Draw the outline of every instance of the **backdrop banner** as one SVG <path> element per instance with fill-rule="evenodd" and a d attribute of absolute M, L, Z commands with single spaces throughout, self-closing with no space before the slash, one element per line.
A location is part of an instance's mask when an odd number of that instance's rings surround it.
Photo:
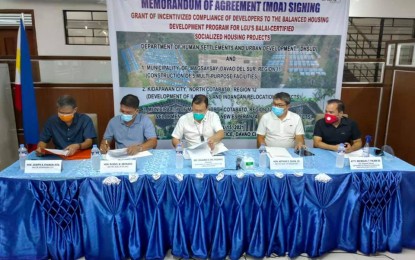
<path fill-rule="evenodd" d="M 206 94 L 209 98 L 209 109 L 218 113 L 224 126 L 227 139 L 245 139 L 236 146 L 240 147 L 251 139 L 255 139 L 258 119 L 262 114 L 271 110 L 272 96 L 279 92 L 288 92 L 293 99 L 290 110 L 302 116 L 307 138 L 311 140 L 315 121 L 315 115 L 323 112 L 325 103 L 329 98 L 340 97 L 349 9 L 349 0 L 320 0 L 297 2 L 286 1 L 190 0 L 107 0 L 114 92 L 115 114 L 119 113 L 119 102 L 124 95 L 133 94 L 139 96 L 141 112 L 154 115 L 156 119 L 156 128 L 159 139 L 171 139 L 171 134 L 179 117 L 191 110 L 191 101 L 195 94 Z"/>

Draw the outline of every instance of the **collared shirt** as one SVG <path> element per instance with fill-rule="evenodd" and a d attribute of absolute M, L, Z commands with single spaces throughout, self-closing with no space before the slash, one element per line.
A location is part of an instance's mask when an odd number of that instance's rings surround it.
<path fill-rule="evenodd" d="M 219 131 L 223 129 L 219 116 L 215 112 L 207 111 L 204 118 L 200 123 L 193 119 L 193 112 L 188 113 L 180 117 L 172 134 L 172 138 L 173 137 L 180 140 L 184 138 L 188 146 L 191 146 L 202 142 L 200 137 L 203 136 L 205 141 Z"/>
<path fill-rule="evenodd" d="M 115 139 L 116 148 L 124 148 L 133 145 L 139 145 L 152 138 L 157 138 L 154 126 L 149 117 L 140 113 L 138 113 L 133 122 L 130 126 L 127 126 L 125 122 L 121 119 L 121 115 L 116 116 L 111 119 L 108 124 L 106 130 L 104 134 L 104 139 L 111 141 Z"/>
<path fill-rule="evenodd" d="M 92 120 L 88 115 L 75 113 L 74 116 L 73 121 L 69 127 L 65 122 L 64 122 L 56 115 L 49 117 L 45 124 L 43 131 L 40 136 L 40 141 L 47 143 L 52 139 L 53 145 L 54 143 L 56 149 L 63 149 L 72 144 L 76 144 L 84 142 L 87 139 L 91 139 L 96 138 L 96 135 Z"/>
<path fill-rule="evenodd" d="M 350 143 L 354 140 L 361 138 L 361 133 L 356 122 L 348 118 L 342 117 L 340 123 L 337 128 L 332 125 L 325 122 L 324 118 L 317 121 L 315 125 L 314 132 L 314 136 L 318 136 L 321 137 L 323 142 L 330 145 L 335 145 L 346 142 Z"/>
<path fill-rule="evenodd" d="M 282 120 L 279 118 L 271 111 L 263 115 L 258 125 L 257 134 L 265 136 L 265 142 L 267 146 L 274 147 L 278 147 L 291 148 L 295 147 L 295 135 L 304 135 L 304 130 L 301 118 L 298 114 L 288 111 L 286 117 Z"/>

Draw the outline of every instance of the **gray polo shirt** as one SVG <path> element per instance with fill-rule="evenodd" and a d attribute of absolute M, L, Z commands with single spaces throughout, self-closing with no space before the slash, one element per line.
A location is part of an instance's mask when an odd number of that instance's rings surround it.
<path fill-rule="evenodd" d="M 148 116 L 139 113 L 135 118 L 133 123 L 131 126 L 127 126 L 126 123 L 122 120 L 120 115 L 114 117 L 109 121 L 108 125 L 104 134 L 104 139 L 111 141 L 115 139 L 116 148 L 124 148 L 133 145 L 138 145 L 143 143 L 149 139 L 158 137 L 156 135 L 155 128 Z"/>

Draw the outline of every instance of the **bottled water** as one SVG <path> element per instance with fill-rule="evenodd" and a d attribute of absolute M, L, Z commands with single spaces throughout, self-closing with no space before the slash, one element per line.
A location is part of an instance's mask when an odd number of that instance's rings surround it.
<path fill-rule="evenodd" d="M 266 168 L 267 166 L 267 156 L 266 152 L 265 145 L 266 144 L 262 143 L 259 148 L 259 154 L 260 152 L 259 159 L 259 167 L 262 168 Z"/>
<path fill-rule="evenodd" d="M 27 149 L 25 148 L 24 144 L 20 144 L 18 151 L 19 153 L 19 159 L 20 169 L 23 170 L 25 169 L 25 163 L 28 153 Z"/>
<path fill-rule="evenodd" d="M 370 146 L 371 136 L 369 135 L 368 134 L 365 138 L 365 144 L 363 148 L 363 151 L 362 156 L 365 157 L 369 157 Z"/>
<path fill-rule="evenodd" d="M 336 168 L 343 168 L 344 166 L 344 160 L 345 148 L 343 143 L 340 143 L 338 149 L 336 159 Z"/>
<path fill-rule="evenodd" d="M 184 161 L 183 163 L 184 158 L 183 157 L 183 152 L 182 143 L 178 143 L 180 144 L 177 144 L 176 149 L 176 169 L 182 169 L 183 167 L 183 165 Z"/>
<path fill-rule="evenodd" d="M 94 144 L 92 149 L 91 152 L 91 157 L 92 169 L 95 171 L 99 171 L 100 169 L 100 165 L 101 155 L 100 151 L 97 146 L 98 145 Z"/>

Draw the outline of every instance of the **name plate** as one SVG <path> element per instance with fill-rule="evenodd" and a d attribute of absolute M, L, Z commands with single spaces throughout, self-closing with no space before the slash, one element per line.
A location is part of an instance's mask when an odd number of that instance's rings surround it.
<path fill-rule="evenodd" d="M 383 169 L 383 165 L 382 158 L 378 157 L 351 157 L 350 159 L 349 157 L 351 171 L 352 170 L 372 169 Z"/>
<path fill-rule="evenodd" d="M 277 157 L 273 157 L 275 158 L 270 158 L 270 168 L 271 170 L 288 169 L 302 169 L 304 168 L 303 163 L 303 158 L 297 158 Z"/>
<path fill-rule="evenodd" d="M 62 160 L 26 160 L 25 163 L 25 167 L 24 172 L 27 173 L 61 173 L 62 169 Z"/>
<path fill-rule="evenodd" d="M 192 168 L 198 169 L 203 168 L 224 168 L 225 166 L 225 157 L 223 156 L 213 156 L 215 157 L 207 158 L 195 158 L 191 160 L 192 162 Z"/>
<path fill-rule="evenodd" d="M 136 171 L 136 160 L 101 160 L 100 163 L 100 172 L 103 173 L 116 173 L 120 172 L 135 173 Z"/>

